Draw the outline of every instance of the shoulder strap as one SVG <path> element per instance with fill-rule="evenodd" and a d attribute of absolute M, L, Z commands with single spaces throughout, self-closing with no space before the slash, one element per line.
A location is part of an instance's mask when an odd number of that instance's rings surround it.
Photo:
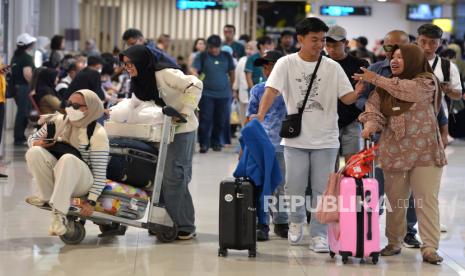
<path fill-rule="evenodd" d="M 207 57 L 207 55 L 205 51 L 203 52 L 201 52 L 200 55 L 200 63 L 201 63 L 200 65 L 201 69 L 200 67 L 200 72 L 203 72 L 205 64 Z"/>
<path fill-rule="evenodd" d="M 96 127 L 97 122 L 95 121 L 91 122 L 87 127 L 87 135 L 89 142 L 89 143 L 86 147 L 86 150 L 89 150 L 90 147 L 90 142 L 92 135 L 93 137 L 94 131 Z"/>
<path fill-rule="evenodd" d="M 433 73 L 437 65 L 439 58 L 437 55 L 432 65 L 432 67 Z"/>
<path fill-rule="evenodd" d="M 442 58 L 441 59 L 441 67 L 444 78 L 444 82 L 449 82 L 450 80 L 450 67 L 451 65 L 449 60 Z"/>
<path fill-rule="evenodd" d="M 55 137 L 56 131 L 56 126 L 54 122 L 48 122 L 46 123 L 47 129 L 47 137 L 45 138 L 49 139 L 53 139 Z"/>
<path fill-rule="evenodd" d="M 313 85 L 313 83 L 316 77 L 316 74 L 318 70 L 322 59 L 322 55 L 320 54 L 319 58 L 313 73 L 308 87 L 307 92 L 302 105 L 299 109 L 299 113 L 301 117 L 302 116 L 306 106 L 307 101 Z"/>

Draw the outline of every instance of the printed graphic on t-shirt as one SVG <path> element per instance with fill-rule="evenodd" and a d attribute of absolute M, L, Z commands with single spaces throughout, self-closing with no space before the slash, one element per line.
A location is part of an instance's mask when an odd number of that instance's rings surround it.
<path fill-rule="evenodd" d="M 322 79 L 317 76 L 316 76 L 309 95 L 306 108 L 305 107 L 305 112 L 312 112 L 316 110 L 323 111 L 324 111 L 324 109 L 322 105 L 316 100 L 315 99 L 319 94 L 319 84 L 321 80 Z M 302 107 L 305 96 L 312 77 L 314 73 L 308 74 L 302 73 L 301 72 L 302 76 L 301 78 L 297 77 L 295 80 L 299 85 L 298 84 L 299 90 L 300 88 L 301 99 L 298 103 L 298 108 Z"/>

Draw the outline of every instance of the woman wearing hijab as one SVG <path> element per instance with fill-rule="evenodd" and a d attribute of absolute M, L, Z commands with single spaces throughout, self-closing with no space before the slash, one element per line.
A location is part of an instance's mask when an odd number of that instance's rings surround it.
<path fill-rule="evenodd" d="M 55 87 L 58 82 L 58 72 L 56 69 L 48 68 L 42 68 L 38 74 L 37 82 L 35 88 L 35 95 L 34 97 L 39 106 L 39 108 L 42 114 L 51 114 L 61 110 L 61 102 L 56 94 Z"/>
<path fill-rule="evenodd" d="M 173 107 L 186 119 L 187 123 L 177 125 L 174 141 L 169 144 L 163 180 L 163 197 L 168 212 L 177 225 L 178 229 L 178 239 L 185 240 L 195 238 L 195 220 L 193 203 L 188 187 L 192 173 L 192 161 L 195 145 L 195 133 L 199 123 L 194 111 L 196 110 L 201 96 L 202 82 L 193 76 L 186 76 L 179 70 L 169 65 L 157 63 L 150 51 L 144 45 L 135 45 L 124 51 L 120 57 L 131 78 L 131 90 L 134 96 L 143 101 L 154 101 L 156 105 L 163 107 L 167 105 Z"/>
<path fill-rule="evenodd" d="M 93 123 L 102 116 L 104 111 L 103 104 L 95 93 L 90 90 L 79 90 L 72 94 L 66 104 L 66 116 L 57 113 L 42 116 L 39 122 L 45 125 L 32 135 L 28 141 L 30 148 L 26 154 L 26 160 L 29 169 L 36 181 L 38 194 L 27 198 L 26 202 L 33 205 L 40 206 L 48 205 L 52 207 L 52 223 L 49 229 L 49 235 L 62 235 L 66 233 L 67 220 L 66 215 L 70 206 L 70 199 L 74 197 L 81 197 L 87 195 L 87 200 L 82 206 L 81 215 L 88 216 L 92 214 L 97 200 L 105 186 L 109 149 L 109 142 L 105 129 L 99 124 Z M 53 147 L 61 143 L 70 146 L 78 155 L 70 151 L 57 159 L 53 153 Z M 88 125 L 94 125 L 93 132 L 89 136 L 88 131 Z M 50 140 L 49 138 L 53 132 L 55 133 Z"/>
<path fill-rule="evenodd" d="M 417 45 L 401 45 L 395 50 L 390 64 L 392 72 L 392 78 L 386 78 L 362 68 L 363 74 L 355 74 L 354 78 L 368 82 L 376 86 L 376 90 L 370 97 L 365 106 L 365 112 L 360 115 L 359 119 L 364 125 L 362 136 L 366 139 L 377 132 L 381 131 L 379 154 L 379 162 L 384 172 L 386 195 L 392 211 L 387 213 L 386 224 L 386 234 L 389 244 L 380 252 L 384 257 L 401 253 L 401 243 L 406 233 L 406 215 L 407 207 L 403 203 L 408 201 L 411 189 L 413 194 L 421 238 L 423 242 L 421 249 L 424 261 L 433 264 L 438 264 L 443 260 L 437 253 L 440 235 L 438 196 L 443 166 L 447 163 L 436 117 L 440 104 L 441 97 L 436 79 L 423 52 Z"/>

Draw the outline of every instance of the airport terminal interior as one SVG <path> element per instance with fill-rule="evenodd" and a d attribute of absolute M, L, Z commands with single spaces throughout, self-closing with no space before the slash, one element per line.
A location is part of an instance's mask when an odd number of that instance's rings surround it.
<path fill-rule="evenodd" d="M 350 275 L 465 275 L 465 0 L 296 0 L 282 1 L 242 0 L 201 1 L 187 0 L 0 0 L 0 275 Z M 321 205 L 333 195 L 337 197 L 337 212 L 326 211 Z"/>

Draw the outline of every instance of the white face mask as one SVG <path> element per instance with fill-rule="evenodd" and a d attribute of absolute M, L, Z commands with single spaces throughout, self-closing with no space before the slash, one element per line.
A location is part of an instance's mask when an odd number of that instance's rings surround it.
<path fill-rule="evenodd" d="M 77 110 L 72 107 L 68 107 L 66 108 L 65 109 L 66 113 L 70 121 L 72 121 L 72 122 L 81 120 L 85 116 L 83 111 Z"/>
<path fill-rule="evenodd" d="M 101 74 L 102 73 L 102 69 L 98 69 L 97 71 Z"/>

